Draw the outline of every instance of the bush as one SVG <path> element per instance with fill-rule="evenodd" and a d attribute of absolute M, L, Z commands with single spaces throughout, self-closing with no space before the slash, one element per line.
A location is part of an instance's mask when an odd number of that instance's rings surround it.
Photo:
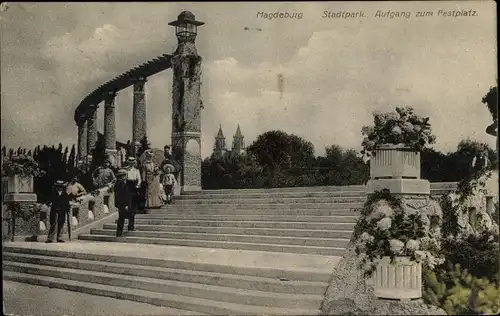
<path fill-rule="evenodd" d="M 498 260 L 499 258 L 499 236 L 486 232 L 479 236 L 470 236 L 464 240 L 445 240 L 442 244 L 442 250 L 448 262 L 452 262 L 454 264 L 458 264 L 469 272 L 473 276 L 479 278 L 485 278 L 494 283 L 500 284 L 500 269 Z"/>
<path fill-rule="evenodd" d="M 500 288 L 490 283 L 487 279 L 474 277 L 465 270 L 461 268 L 460 264 L 456 264 L 454 268 L 449 266 L 447 271 L 443 273 L 437 273 L 430 271 L 426 271 L 424 275 L 424 283 L 426 286 L 423 296 L 425 302 L 443 309 L 450 315 L 467 315 L 498 314 L 500 311 Z"/>

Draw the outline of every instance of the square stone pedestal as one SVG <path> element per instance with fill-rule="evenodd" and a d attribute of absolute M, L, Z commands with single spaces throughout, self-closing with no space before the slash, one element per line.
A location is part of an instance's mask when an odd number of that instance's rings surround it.
<path fill-rule="evenodd" d="M 430 195 L 430 183 L 428 180 L 420 179 L 372 179 L 367 182 L 366 187 L 366 193 L 371 194 L 376 191 L 380 191 L 384 189 L 388 189 L 392 194 L 409 194 Z"/>
<path fill-rule="evenodd" d="M 40 214 L 33 212 L 33 217 L 26 220 L 18 214 L 14 214 L 14 204 L 19 204 L 21 213 L 26 209 L 29 209 L 34 207 L 37 200 L 37 195 L 33 193 L 7 193 L 4 199 L 4 202 L 7 206 L 7 212 L 9 215 L 8 234 L 6 234 L 2 237 L 14 241 L 16 236 L 28 236 L 31 241 L 31 239 L 36 240 L 39 229 Z"/>

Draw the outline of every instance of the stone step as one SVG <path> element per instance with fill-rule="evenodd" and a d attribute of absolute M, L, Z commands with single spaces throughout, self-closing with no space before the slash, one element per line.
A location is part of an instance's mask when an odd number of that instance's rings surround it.
<path fill-rule="evenodd" d="M 175 232 L 198 233 L 227 234 L 257 235 L 276 236 L 301 237 L 330 238 L 351 238 L 353 231 L 352 230 L 316 230 L 294 229 L 279 229 L 257 228 L 227 227 L 214 227 L 192 226 L 160 225 L 135 225 L 138 231 L 150 231 L 154 232 L 156 231 Z M 104 225 L 104 229 L 116 230 L 116 224 L 108 223 Z"/>
<path fill-rule="evenodd" d="M 231 221 L 185 220 L 173 220 L 151 219 L 143 219 L 139 218 L 134 222 L 138 225 L 172 225 L 187 226 L 220 227 L 242 227 L 253 228 L 302 229 L 320 229 L 343 230 L 353 230 L 355 223 L 308 222 L 284 221 Z"/>
<path fill-rule="evenodd" d="M 253 290 L 177 281 L 126 275 L 120 274 L 81 270 L 66 268 L 59 268 L 55 269 L 51 267 L 25 263 L 4 262 L 4 270 L 41 276 L 53 277 L 83 282 L 88 282 L 113 286 L 144 290 L 152 292 L 186 296 L 195 299 L 201 299 L 247 305 L 267 307 L 318 309 L 320 305 L 324 295 L 275 293 Z"/>
<path fill-rule="evenodd" d="M 287 203 L 289 204 L 281 203 L 257 203 L 253 204 L 249 203 L 237 203 L 231 204 L 227 203 L 187 204 L 178 203 L 176 200 L 175 203 L 164 206 L 159 210 L 171 210 L 169 209 L 186 210 L 211 209 L 221 210 L 234 209 L 248 210 L 257 209 L 280 209 L 284 210 L 293 209 L 339 209 L 343 210 L 358 209 L 362 208 L 363 203 Z"/>
<path fill-rule="evenodd" d="M 331 256 L 341 256 L 346 248 L 328 247 L 300 246 L 296 245 L 268 244 L 241 242 L 219 241 L 192 240 L 180 239 L 157 238 L 137 237 L 117 237 L 104 235 L 82 234 L 78 236 L 80 240 L 99 241 L 149 244 L 162 245 L 169 245 L 195 247 L 231 249 L 273 252 L 293 253 L 302 254 L 313 254 Z"/>
<path fill-rule="evenodd" d="M 366 198 L 366 191 L 361 191 L 317 192 L 300 191 L 292 192 L 272 192 L 268 191 L 258 192 L 249 192 L 219 193 L 204 193 L 205 191 L 178 196 L 177 199 L 230 199 L 235 198 L 235 199 L 258 198 L 310 198 L 314 197 L 321 198 L 334 198 L 351 197 Z"/>
<path fill-rule="evenodd" d="M 37 255 L 13 253 L 7 252 L 3 254 L 3 262 L 8 262 L 36 264 L 46 266 L 96 271 L 134 276 L 154 278 L 177 281 L 220 286 L 281 293 L 297 293 L 320 295 L 324 294 L 328 285 L 326 282 L 318 282 L 285 280 L 278 278 L 271 278 L 239 275 L 182 269 L 168 268 L 149 266 L 97 261 Z"/>
<path fill-rule="evenodd" d="M 140 248 L 142 255 L 137 255 L 137 251 L 129 252 L 132 255 L 124 255 L 122 251 L 118 251 L 119 255 L 109 251 L 102 251 L 101 244 L 99 244 L 99 252 L 90 250 L 86 247 L 78 249 L 76 241 L 64 251 L 57 248 L 43 249 L 32 247 L 3 245 L 3 252 L 30 255 L 48 256 L 58 258 L 82 260 L 88 260 L 112 263 L 118 263 L 143 266 L 147 268 L 154 267 L 162 268 L 179 269 L 246 276 L 262 277 L 276 279 L 285 279 L 293 281 L 303 281 L 324 282 L 330 278 L 331 271 L 318 270 L 308 266 L 306 270 L 296 270 L 273 268 L 267 266 L 263 268 L 255 265 L 248 266 L 234 265 L 236 264 L 226 265 L 220 264 L 221 260 L 216 260 L 217 264 L 209 263 L 205 260 L 198 262 L 179 260 L 169 260 L 162 256 L 157 257 L 156 252 L 166 251 L 164 247 L 151 245 L 148 249 Z M 199 261 L 199 258 L 204 256 L 198 249 L 194 248 L 186 252 L 195 255 L 195 259 Z M 227 254 L 228 258 L 232 258 L 230 254 Z M 325 259 L 321 258 L 320 263 Z M 57 246 L 50 244 L 49 246 Z M 231 260 L 228 262 L 236 262 Z"/>
<path fill-rule="evenodd" d="M 156 209 L 149 209 L 147 215 L 156 215 L 208 215 L 278 215 L 301 216 L 359 216 L 359 212 L 349 209 L 280 209 L 276 208 L 262 209 L 244 209 L 234 208 L 220 209 L 202 208 L 178 209 L 173 206 L 172 208 Z M 142 216 L 147 214 L 136 214 Z"/>
<path fill-rule="evenodd" d="M 240 220 L 251 221 L 283 221 L 306 222 L 342 223 L 356 223 L 359 217 L 360 216 L 323 216 L 319 215 L 313 216 L 287 215 L 225 215 L 227 214 L 219 215 L 204 215 L 195 213 L 193 214 L 140 214 L 136 215 L 136 220 L 147 220 L 151 219 L 170 220 L 196 220 L 203 221 L 201 220 L 216 221 L 236 221 Z"/>
<path fill-rule="evenodd" d="M 362 197 L 352 197 L 332 198 L 334 197 L 312 198 L 305 197 L 303 198 L 251 198 L 237 199 L 233 198 L 223 199 L 180 199 L 175 201 L 175 205 L 185 205 L 214 204 L 229 204 L 233 205 L 248 204 L 268 204 L 272 205 L 277 204 L 296 204 L 313 203 L 346 204 L 363 204 L 366 199 Z"/>
<path fill-rule="evenodd" d="M 275 188 L 246 189 L 231 189 L 209 190 L 204 190 L 200 192 L 190 192 L 185 195 L 195 194 L 210 195 L 215 194 L 219 194 L 223 195 L 228 194 L 251 194 L 274 193 L 301 193 L 332 192 L 358 192 L 356 193 L 365 192 L 365 185 L 351 185 L 349 186 L 321 186 L 299 187 Z M 457 182 L 438 182 L 434 183 L 431 183 L 431 190 L 453 190 L 457 187 Z"/>
<path fill-rule="evenodd" d="M 136 301 L 155 305 L 171 307 L 202 313 L 225 315 L 249 315 L 262 314 L 285 315 L 319 315 L 319 306 L 315 309 L 268 308 L 264 307 L 229 303 L 204 299 L 200 298 L 194 299 L 190 297 L 179 295 L 147 291 L 138 289 L 123 288 L 81 281 L 67 280 L 60 278 L 51 277 L 8 271 L 4 271 L 4 279 L 7 280 L 45 286 L 96 295 L 105 296 Z"/>
<path fill-rule="evenodd" d="M 247 235 L 239 234 L 218 234 L 198 233 L 168 232 L 134 231 L 132 232 L 127 232 L 122 236 L 129 237 L 162 238 L 167 239 L 174 239 L 208 241 L 219 241 L 236 242 L 266 244 L 273 244 L 294 245 L 320 247 L 334 247 L 339 248 L 346 247 L 350 239 L 332 238 L 295 237 Z M 93 229 L 91 232 L 92 235 L 98 235 L 115 236 L 117 230 L 111 229 Z"/>
<path fill-rule="evenodd" d="M 352 191 L 361 192 L 365 192 L 365 185 L 353 185 L 349 186 L 321 186 L 299 187 L 272 188 L 245 189 L 231 189 L 209 190 L 202 190 L 201 194 L 227 194 L 236 193 L 240 194 L 255 193 L 274 193 L 303 192 L 345 192 Z M 195 194 L 199 194 L 200 192 L 192 192 Z"/>

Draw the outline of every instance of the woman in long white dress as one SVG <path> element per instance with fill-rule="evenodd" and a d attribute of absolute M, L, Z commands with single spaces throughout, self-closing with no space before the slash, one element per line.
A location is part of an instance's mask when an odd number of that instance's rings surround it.
<path fill-rule="evenodd" d="M 160 181 L 160 169 L 153 160 L 153 155 L 151 151 L 147 151 L 145 154 L 145 160 L 142 167 L 142 177 L 146 183 L 147 195 L 146 208 L 159 208 L 162 204 L 161 196 L 162 194 L 162 187 Z"/>

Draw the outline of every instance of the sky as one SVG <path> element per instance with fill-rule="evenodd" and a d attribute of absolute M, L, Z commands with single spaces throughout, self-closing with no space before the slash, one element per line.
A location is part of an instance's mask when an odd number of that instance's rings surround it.
<path fill-rule="evenodd" d="M 460 139 L 471 138 L 495 146 L 494 138 L 484 133 L 492 117 L 481 100 L 490 87 L 497 84 L 496 3 L 492 1 L 406 2 L 350 2 L 160 3 L 9 3 L 0 10 L 1 40 L 1 142 L 8 147 L 31 147 L 41 144 L 71 145 L 77 143 L 77 128 L 73 119 L 74 110 L 83 98 L 95 88 L 125 71 L 162 54 L 173 54 L 177 45 L 174 29 L 167 25 L 186 9 L 206 24 L 198 29 L 197 48 L 203 59 L 201 96 L 204 104 L 202 115 L 202 157 L 212 154 L 215 136 L 221 124 L 229 145 L 239 123 L 248 146 L 260 133 L 277 129 L 300 136 L 314 144 L 317 155 L 323 155 L 325 146 L 334 144 L 360 150 L 362 125 L 373 124 L 373 110 L 390 111 L 401 105 L 412 106 L 417 114 L 429 117 L 437 138 L 434 148 L 445 152 L 454 151 Z M 153 147 L 160 148 L 170 143 L 172 70 L 166 70 L 149 78 L 146 87 L 148 137 Z M 117 137 L 120 142 L 132 138 L 132 88 L 120 91 L 116 100 Z M 362 13 L 353 18 L 324 18 L 324 11 Z M 265 19 L 266 13 L 289 12 L 294 18 Z M 445 16 L 443 12 L 464 11 L 475 16 Z M 284 78 L 283 96 L 279 92 L 277 75 L 281 73 Z M 98 112 L 99 131 L 103 130 L 103 103 Z M 433 12 L 433 16 L 417 17 L 417 12 Z M 402 17 L 398 12 L 411 12 L 410 18 Z M 379 16 L 390 10 L 393 18 Z"/>

